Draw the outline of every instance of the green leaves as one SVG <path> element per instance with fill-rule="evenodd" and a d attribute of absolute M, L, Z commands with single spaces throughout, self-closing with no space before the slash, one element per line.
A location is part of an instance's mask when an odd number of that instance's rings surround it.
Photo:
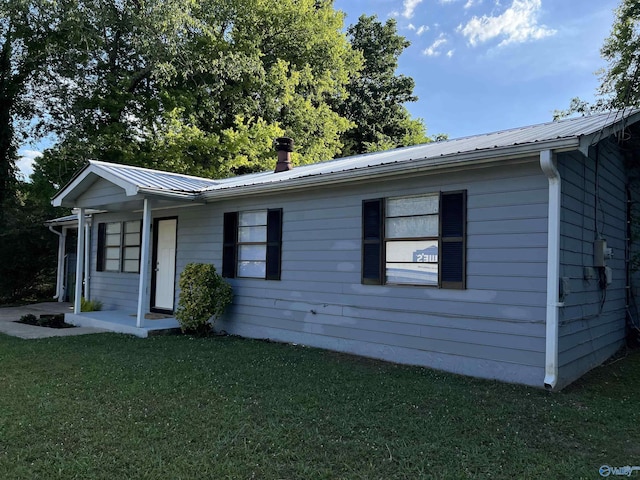
<path fill-rule="evenodd" d="M 638 106 L 640 102 L 640 6 L 636 0 L 622 0 L 616 11 L 616 17 L 613 24 L 611 34 L 606 40 L 601 50 L 602 57 L 609 62 L 608 67 L 601 76 L 600 94 L 610 97 L 612 108 L 619 108 L 625 106 Z"/>
<path fill-rule="evenodd" d="M 179 282 L 180 296 L 177 310 L 175 314 L 183 332 L 194 332 L 200 334 L 206 334 L 212 327 L 216 319 L 220 317 L 231 302 L 233 297 L 231 286 L 217 273 L 214 266 L 210 264 L 189 263 L 181 273 Z"/>
<path fill-rule="evenodd" d="M 356 154 L 429 142 L 424 125 L 420 119 L 412 119 L 404 104 L 418 99 L 413 95 L 414 81 L 409 77 L 395 74 L 400 54 L 409 46 L 409 42 L 397 33 L 396 21 L 390 18 L 384 25 L 374 16 L 361 15 L 357 24 L 350 26 L 348 32 L 353 48 L 361 53 L 364 59 L 364 66 L 359 76 L 353 77 L 347 87 L 348 97 L 337 100 L 337 111 L 351 121 L 351 127 L 342 136 L 345 155 Z"/>

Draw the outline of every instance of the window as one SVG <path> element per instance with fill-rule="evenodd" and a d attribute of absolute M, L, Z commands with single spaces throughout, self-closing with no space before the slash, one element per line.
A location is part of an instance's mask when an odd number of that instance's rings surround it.
<path fill-rule="evenodd" d="M 99 223 L 98 228 L 97 271 L 139 273 L 140 257 L 141 235 L 141 221 L 137 220 L 135 221 L 121 222 Z"/>
<path fill-rule="evenodd" d="M 466 236 L 466 191 L 368 200 L 363 201 L 362 284 L 395 284 L 437 286 L 444 288 L 465 288 Z"/>
<path fill-rule="evenodd" d="M 128 222 L 124 222 L 124 231 L 123 255 L 122 272 L 138 273 L 140 266 L 141 229 L 141 221 L 130 221 Z"/>
<path fill-rule="evenodd" d="M 222 273 L 224 277 L 232 278 L 237 277 L 279 280 L 280 276 L 282 224 L 282 209 L 263 210 L 240 212 L 226 212 L 224 216 L 223 269 Z"/>

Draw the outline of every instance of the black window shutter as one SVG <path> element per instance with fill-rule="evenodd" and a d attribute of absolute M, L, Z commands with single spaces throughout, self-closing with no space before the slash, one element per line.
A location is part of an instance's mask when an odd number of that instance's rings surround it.
<path fill-rule="evenodd" d="M 383 241 L 383 199 L 374 199 L 372 200 L 364 200 L 362 204 L 362 284 L 383 284 L 383 279 L 382 271 L 383 261 L 382 249 Z"/>
<path fill-rule="evenodd" d="M 224 212 L 223 235 L 223 248 L 222 271 L 222 277 L 235 278 L 236 274 L 236 262 L 237 242 L 238 220 L 238 212 Z"/>
<path fill-rule="evenodd" d="M 266 279 L 271 280 L 280 280 L 281 272 L 281 258 L 282 236 L 282 209 L 269 209 L 267 215 L 267 241 L 266 264 Z"/>
<path fill-rule="evenodd" d="M 99 223 L 98 226 L 97 251 L 96 254 L 97 259 L 96 262 L 96 271 L 104 271 L 104 264 L 106 233 L 106 223 Z"/>
<path fill-rule="evenodd" d="M 441 193 L 440 218 L 440 263 L 440 284 L 441 288 L 462 289 L 466 288 L 466 191 Z"/>

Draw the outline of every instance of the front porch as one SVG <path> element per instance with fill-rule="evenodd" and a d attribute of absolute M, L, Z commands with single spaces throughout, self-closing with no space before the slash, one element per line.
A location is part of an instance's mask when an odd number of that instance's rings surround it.
<path fill-rule="evenodd" d="M 99 328 L 113 332 L 129 334 L 144 338 L 149 336 L 175 332 L 180 328 L 178 322 L 174 317 L 162 316 L 156 316 L 153 314 L 147 314 L 142 325 L 137 327 L 137 314 L 134 312 L 116 310 L 110 311 L 101 311 L 74 313 L 65 313 L 65 322 L 78 326 Z"/>

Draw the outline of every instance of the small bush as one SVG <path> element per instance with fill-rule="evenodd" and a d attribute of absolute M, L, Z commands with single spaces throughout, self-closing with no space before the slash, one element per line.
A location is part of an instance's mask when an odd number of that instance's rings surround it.
<path fill-rule="evenodd" d="M 181 273 L 179 282 L 180 294 L 176 316 L 183 332 L 195 333 L 199 335 L 206 335 L 213 327 L 216 320 L 220 317 L 231 302 L 233 297 L 232 288 L 216 271 L 212 264 L 189 263 Z"/>
<path fill-rule="evenodd" d="M 38 319 L 37 318 L 34 314 L 26 314 L 22 316 L 21 317 L 19 321 L 21 323 L 36 325 Z"/>
<path fill-rule="evenodd" d="M 38 318 L 33 314 L 27 314 L 20 317 L 22 318 L 17 323 L 21 323 L 41 327 L 56 328 L 56 329 L 67 328 L 71 328 L 75 326 L 64 322 L 64 314 L 46 314 L 40 315 L 40 318 Z"/>
<path fill-rule="evenodd" d="M 103 305 L 101 301 L 95 300 L 88 300 L 84 298 L 81 298 L 81 312 L 88 312 L 99 311 L 101 310 Z"/>

